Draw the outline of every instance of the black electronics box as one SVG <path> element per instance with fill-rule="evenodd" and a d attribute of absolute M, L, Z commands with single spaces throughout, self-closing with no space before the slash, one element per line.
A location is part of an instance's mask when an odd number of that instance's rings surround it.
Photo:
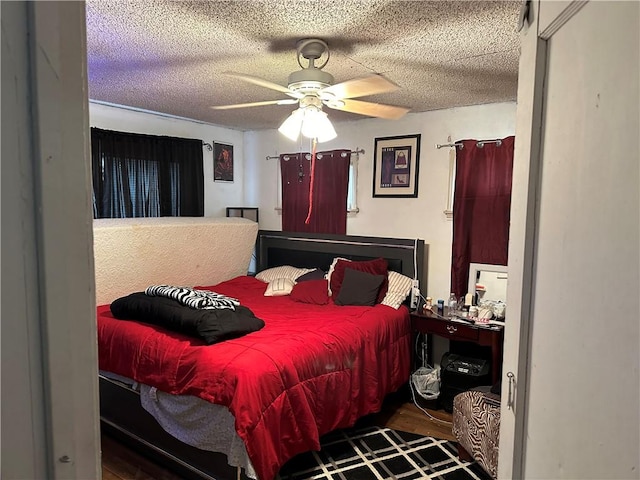
<path fill-rule="evenodd" d="M 472 388 L 480 386 L 491 385 L 491 366 L 489 360 L 476 358 L 467 357 L 448 352 L 443 355 L 441 362 L 441 382 L 439 402 L 444 410 L 450 413 L 453 411 L 453 400 L 456 395 Z"/>

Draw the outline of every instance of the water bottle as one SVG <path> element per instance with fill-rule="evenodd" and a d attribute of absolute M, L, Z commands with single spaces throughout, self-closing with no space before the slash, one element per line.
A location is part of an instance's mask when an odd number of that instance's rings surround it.
<path fill-rule="evenodd" d="M 456 296 L 455 293 L 451 293 L 449 298 L 448 301 L 448 317 L 452 318 L 455 317 L 455 313 L 457 309 L 457 307 L 458 301 Z"/>

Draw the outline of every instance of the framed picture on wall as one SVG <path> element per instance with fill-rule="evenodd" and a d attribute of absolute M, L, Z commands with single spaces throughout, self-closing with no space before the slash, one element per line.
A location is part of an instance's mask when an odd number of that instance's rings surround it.
<path fill-rule="evenodd" d="M 214 170 L 214 181 L 219 182 L 234 182 L 234 147 L 230 144 L 220 143 L 214 141 L 213 144 Z"/>
<path fill-rule="evenodd" d="M 389 197 L 393 198 L 408 197 L 416 198 L 418 194 L 418 178 L 421 134 L 410 135 L 376 138 L 374 152 L 373 187 L 373 197 Z"/>

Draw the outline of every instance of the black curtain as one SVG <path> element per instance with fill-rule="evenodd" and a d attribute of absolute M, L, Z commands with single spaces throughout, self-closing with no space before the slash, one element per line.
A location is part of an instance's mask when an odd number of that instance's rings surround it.
<path fill-rule="evenodd" d="M 177 216 L 204 216 L 204 185 L 202 140 L 120 132 L 91 128 L 91 145 L 94 218 L 111 218 Z"/>

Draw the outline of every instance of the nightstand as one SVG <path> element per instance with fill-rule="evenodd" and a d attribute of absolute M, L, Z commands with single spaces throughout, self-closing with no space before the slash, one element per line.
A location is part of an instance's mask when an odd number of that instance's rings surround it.
<path fill-rule="evenodd" d="M 436 335 L 450 340 L 470 342 L 491 348 L 492 374 L 492 383 L 495 384 L 500 378 L 502 363 L 502 355 L 504 327 L 496 325 L 478 325 L 461 321 L 444 319 L 415 312 L 411 312 L 411 324 L 414 332 L 427 334 L 427 362 L 433 366 L 432 341 L 431 335 Z"/>

